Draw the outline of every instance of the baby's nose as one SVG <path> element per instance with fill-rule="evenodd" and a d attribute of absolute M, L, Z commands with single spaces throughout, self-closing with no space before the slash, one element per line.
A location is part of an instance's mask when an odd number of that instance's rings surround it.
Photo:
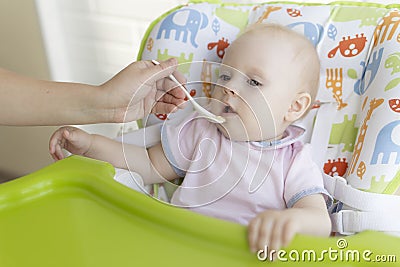
<path fill-rule="evenodd" d="M 223 90 L 224 93 L 231 96 L 235 96 L 236 94 L 234 90 L 228 87 L 224 87 Z"/>

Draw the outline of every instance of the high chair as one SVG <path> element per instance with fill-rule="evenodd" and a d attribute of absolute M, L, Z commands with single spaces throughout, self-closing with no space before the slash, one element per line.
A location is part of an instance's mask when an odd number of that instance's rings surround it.
<path fill-rule="evenodd" d="M 328 4 L 303 4 L 287 2 L 248 4 L 193 1 L 187 5 L 178 6 L 155 20 L 146 32 L 138 58 L 145 60 L 176 57 L 181 64 L 178 69 L 186 75 L 191 93 L 197 99 L 206 102 L 218 73 L 216 62 L 220 62 L 227 47 L 251 23 L 272 22 L 282 24 L 305 35 L 316 47 L 321 59 L 321 78 L 317 101 L 308 115 L 298 124 L 307 129 L 305 140 L 313 145 L 315 159 L 325 174 L 325 186 L 337 201 L 330 212 L 335 237 L 323 238 L 297 235 L 285 252 L 287 262 L 278 259 L 273 265 L 294 264 L 351 266 L 380 265 L 395 266 L 394 262 L 400 260 L 400 239 L 394 235 L 400 233 L 400 197 L 396 195 L 400 184 L 400 18 L 400 5 L 386 5 L 365 3 L 335 2 Z M 130 187 L 142 188 L 138 175 L 119 170 L 116 179 L 127 186 L 114 182 L 115 170 L 110 164 L 76 156 L 72 156 L 22 178 L 0 185 L 0 266 L 188 266 L 250 266 L 264 264 L 261 257 L 251 254 L 247 246 L 245 227 L 169 206 L 161 201 L 130 189 Z M 120 141 L 148 146 L 158 141 L 159 124 L 176 116 L 185 116 L 185 111 L 173 115 L 157 114 L 142 121 L 143 129 L 121 136 Z M 331 259 L 330 253 L 338 256 Z"/>

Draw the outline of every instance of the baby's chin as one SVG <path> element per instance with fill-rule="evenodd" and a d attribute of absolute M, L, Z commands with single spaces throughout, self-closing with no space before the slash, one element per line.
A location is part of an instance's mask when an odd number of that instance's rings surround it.
<path fill-rule="evenodd" d="M 238 127 L 237 128 L 236 126 L 234 131 L 229 131 L 229 128 L 232 128 L 230 124 L 229 126 L 222 124 L 216 124 L 216 125 L 219 130 L 224 136 L 226 138 L 232 141 L 237 142 L 243 142 L 256 141 L 260 139 L 259 137 L 254 137 L 248 135 L 246 130 L 241 131 L 237 131 Z"/>
<path fill-rule="evenodd" d="M 215 124 L 218 129 L 226 138 L 236 142 L 250 142 L 269 141 L 273 140 L 280 139 L 281 136 L 276 134 L 275 128 L 271 127 L 270 131 L 265 128 L 263 132 L 257 131 L 253 128 L 249 129 L 245 129 L 243 124 L 236 120 L 228 120 L 224 123 L 220 124 Z"/>

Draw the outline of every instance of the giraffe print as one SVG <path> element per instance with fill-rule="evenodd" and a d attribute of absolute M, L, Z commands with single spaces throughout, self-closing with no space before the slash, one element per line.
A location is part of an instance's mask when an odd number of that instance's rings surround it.
<path fill-rule="evenodd" d="M 339 110 L 347 106 L 348 104 L 343 102 L 342 96 L 343 96 L 342 90 L 343 82 L 343 69 L 341 68 L 337 68 L 333 69 L 326 69 L 326 88 L 330 90 L 332 90 L 333 96 L 337 103 L 337 109 Z"/>
<path fill-rule="evenodd" d="M 379 107 L 384 101 L 385 100 L 381 98 L 379 99 L 375 99 L 375 98 L 370 101 L 369 109 L 365 118 L 359 130 L 359 133 L 357 141 L 355 146 L 354 149 L 353 157 L 351 162 L 349 170 L 350 170 L 349 174 L 353 173 L 358 163 L 363 146 L 368 127 L 368 123 L 375 109 Z"/>
<path fill-rule="evenodd" d="M 211 65 L 212 64 L 208 63 L 206 59 L 203 59 L 202 69 L 201 76 L 202 86 L 202 90 L 204 93 L 206 97 L 210 98 L 211 96 L 211 84 L 212 80 Z"/>
<path fill-rule="evenodd" d="M 281 9 L 281 7 L 268 6 L 264 12 L 259 18 L 256 23 L 262 23 L 263 21 L 263 20 L 267 19 L 272 12 L 276 11 Z"/>
<path fill-rule="evenodd" d="M 374 41 L 374 46 L 375 48 L 378 44 L 378 39 L 381 34 L 381 38 L 379 42 L 381 45 L 384 41 L 386 37 L 388 39 L 386 40 L 391 40 L 398 27 L 400 23 L 400 12 L 398 11 L 391 11 L 388 16 L 384 17 L 383 19 L 378 25 L 375 30 L 373 35 Z M 387 34 L 391 25 L 393 25 L 394 26 L 392 28 L 387 37 Z"/>

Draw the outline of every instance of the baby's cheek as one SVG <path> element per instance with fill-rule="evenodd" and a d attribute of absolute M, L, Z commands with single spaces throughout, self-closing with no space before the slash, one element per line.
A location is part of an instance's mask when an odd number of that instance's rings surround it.
<path fill-rule="evenodd" d="M 214 98 L 221 99 L 223 94 L 223 88 L 219 86 L 216 85 L 211 91 L 211 97 Z"/>

